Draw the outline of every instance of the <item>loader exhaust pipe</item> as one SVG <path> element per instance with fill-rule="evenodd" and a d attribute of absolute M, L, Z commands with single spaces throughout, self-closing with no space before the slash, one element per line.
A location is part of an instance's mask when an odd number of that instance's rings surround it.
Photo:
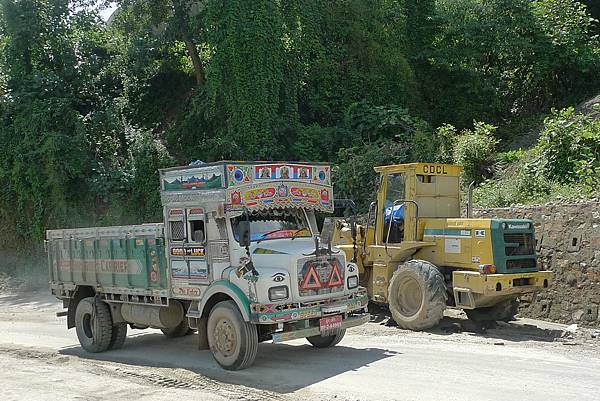
<path fill-rule="evenodd" d="M 474 181 L 469 184 L 468 189 L 468 195 L 467 214 L 467 218 L 472 218 L 473 216 L 473 191 L 475 183 Z"/>

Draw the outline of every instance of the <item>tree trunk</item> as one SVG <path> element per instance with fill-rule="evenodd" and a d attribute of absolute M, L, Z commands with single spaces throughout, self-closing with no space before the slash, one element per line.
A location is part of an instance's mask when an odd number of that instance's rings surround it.
<path fill-rule="evenodd" d="M 194 44 L 193 40 L 186 35 L 184 35 L 183 40 L 186 45 L 190 57 L 191 57 L 194 69 L 197 85 L 200 86 L 204 85 L 206 79 L 203 65 L 195 43 Z"/>
<path fill-rule="evenodd" d="M 195 43 L 190 35 L 188 23 L 189 21 L 189 10 L 190 4 L 189 0 L 173 0 L 172 2 L 174 9 L 174 15 L 180 30 L 180 36 L 186 46 L 189 55 L 192 60 L 197 85 L 200 86 L 204 85 L 206 79 L 203 65 Z"/>

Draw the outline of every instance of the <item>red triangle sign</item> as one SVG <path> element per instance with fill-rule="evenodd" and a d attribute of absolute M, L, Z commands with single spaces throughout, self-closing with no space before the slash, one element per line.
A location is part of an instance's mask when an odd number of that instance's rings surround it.
<path fill-rule="evenodd" d="M 318 289 L 322 288 L 322 284 L 319 278 L 319 276 L 316 270 L 316 265 L 312 264 L 309 269 L 309 270 L 304 279 L 301 285 L 301 289 L 306 290 L 311 290 Z"/>
<path fill-rule="evenodd" d="M 343 285 L 343 281 L 341 271 L 340 271 L 338 263 L 333 262 L 335 263 L 332 263 L 332 268 L 327 285 L 327 287 L 338 287 Z"/>

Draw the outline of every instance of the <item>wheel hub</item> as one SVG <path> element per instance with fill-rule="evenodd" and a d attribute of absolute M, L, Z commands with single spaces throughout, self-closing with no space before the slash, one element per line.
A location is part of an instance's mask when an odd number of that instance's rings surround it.
<path fill-rule="evenodd" d="M 85 335 L 89 338 L 93 338 L 95 329 L 95 319 L 93 319 L 91 314 L 85 314 L 83 317 L 83 328 Z"/>
<path fill-rule="evenodd" d="M 237 344 L 237 340 L 235 331 L 232 324 L 227 320 L 220 320 L 215 327 L 214 333 L 215 339 L 215 343 L 216 347 L 221 354 L 225 356 L 230 356 L 235 350 Z"/>
<path fill-rule="evenodd" d="M 408 277 L 399 285 L 398 296 L 400 312 L 407 317 L 411 317 L 418 313 L 422 305 L 422 297 L 423 293 L 420 285 L 418 281 L 411 277 Z"/>

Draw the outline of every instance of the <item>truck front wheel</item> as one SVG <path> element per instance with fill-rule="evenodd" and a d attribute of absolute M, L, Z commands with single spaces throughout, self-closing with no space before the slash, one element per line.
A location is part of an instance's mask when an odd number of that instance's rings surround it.
<path fill-rule="evenodd" d="M 435 326 L 441 319 L 446 306 L 447 294 L 444 278 L 440 271 L 432 264 L 426 261 L 418 260 L 410 260 L 400 265 L 390 281 L 388 294 L 389 300 L 389 307 L 393 318 L 399 327 L 412 330 L 423 330 Z"/>
<path fill-rule="evenodd" d="M 306 337 L 309 343 L 316 348 L 325 348 L 334 346 L 338 344 L 343 338 L 345 334 L 345 329 L 341 329 L 336 334 L 328 336 L 319 336 L 321 335 L 316 336 Z"/>
<path fill-rule="evenodd" d="M 109 306 L 104 302 L 93 297 L 88 297 L 80 300 L 76 308 L 75 317 L 76 333 L 79 341 L 83 349 L 89 352 L 96 353 L 106 351 L 111 345 L 113 326 L 111 314 Z"/>
<path fill-rule="evenodd" d="M 257 353 L 258 347 L 258 334 L 256 326 L 249 322 L 245 322 L 236 304 L 232 301 L 222 301 L 215 305 L 210 313 L 207 324 L 207 330 L 209 347 L 216 361 L 226 370 L 240 370 L 249 366 L 253 363 Z"/>

